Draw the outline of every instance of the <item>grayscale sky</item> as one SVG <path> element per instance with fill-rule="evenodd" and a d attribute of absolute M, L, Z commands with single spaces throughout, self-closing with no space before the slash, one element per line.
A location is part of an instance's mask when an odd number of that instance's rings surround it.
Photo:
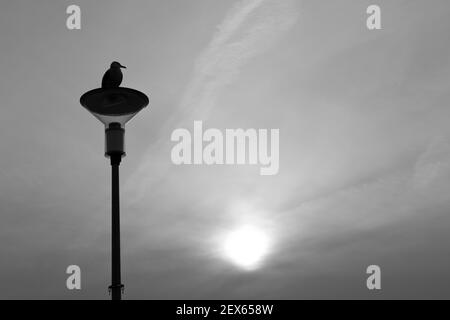
<path fill-rule="evenodd" d="M 121 164 L 122 278 L 127 290 L 124 299 L 171 298 L 187 299 L 408 298 L 450 298 L 450 51 L 450 3 L 446 0 L 338 0 L 241 0 L 75 1 L 82 9 L 82 30 L 66 29 L 66 8 L 72 1 L 1 1 L 0 5 L 0 268 L 1 298 L 108 299 L 107 287 L 110 283 L 110 166 L 104 155 L 103 125 L 78 104 L 81 94 L 100 85 L 101 77 L 113 59 L 127 65 L 123 85 L 146 92 L 151 104 L 127 125 L 126 142 L 127 156 Z M 170 159 L 170 133 L 177 128 L 193 129 L 193 120 L 202 120 L 207 128 L 280 128 L 280 172 L 274 176 L 259 176 L 259 166 L 175 166 Z M 243 270 L 222 253 L 226 235 L 244 224 L 263 229 L 272 244 L 256 270 Z M 382 7 L 382 30 L 370 31 L 366 28 L 366 6 L 375 3 Z M 382 290 L 376 292 L 366 289 L 366 266 L 378 264 L 382 271 Z M 82 291 L 66 290 L 66 268 L 73 263 L 82 269 Z"/>

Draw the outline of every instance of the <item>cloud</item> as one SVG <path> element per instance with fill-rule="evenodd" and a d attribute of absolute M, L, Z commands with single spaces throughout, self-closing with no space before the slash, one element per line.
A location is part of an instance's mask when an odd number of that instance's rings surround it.
<path fill-rule="evenodd" d="M 277 38 L 295 24 L 297 17 L 297 13 L 291 1 L 285 1 L 281 3 L 275 3 L 275 1 L 253 0 L 239 3 L 233 8 L 219 27 L 210 44 L 197 60 L 193 78 L 182 100 L 182 107 L 192 113 L 193 109 L 203 115 L 209 109 L 214 107 L 217 98 L 221 90 L 238 76 L 242 68 L 250 59 L 263 52 L 272 46 Z"/>
<path fill-rule="evenodd" d="M 423 153 L 419 157 L 415 166 L 413 181 L 413 186 L 418 189 L 423 189 L 429 186 L 441 176 L 448 175 L 450 168 L 450 145 L 447 139 L 443 136 L 439 136 L 434 138 Z"/>
<path fill-rule="evenodd" d="M 134 201 L 138 201 L 157 183 L 162 181 L 171 167 L 170 158 L 170 131 L 178 127 L 191 124 L 194 119 L 206 119 L 209 111 L 215 107 L 221 93 L 240 73 L 245 64 L 274 45 L 277 39 L 297 22 L 298 14 L 294 1 L 290 0 L 280 2 L 273 0 L 244 0 L 239 2 L 229 11 L 217 30 L 209 44 L 200 55 L 195 64 L 192 77 L 181 99 L 178 109 L 161 132 L 161 138 L 149 148 L 139 167 L 127 182 L 125 189 L 133 195 Z"/>
<path fill-rule="evenodd" d="M 363 239 L 372 235 L 381 235 L 393 225 L 417 223 L 418 219 L 429 217 L 428 225 L 435 226 L 440 222 L 436 219 L 442 214 L 443 208 L 447 208 L 449 202 L 447 192 L 450 186 L 448 177 L 450 176 L 450 145 L 446 136 L 436 136 L 415 156 L 416 161 L 412 161 L 410 165 L 403 165 L 389 170 L 368 181 L 346 186 L 325 195 L 302 202 L 278 215 L 279 225 L 285 226 L 283 232 L 284 249 L 279 252 L 276 260 L 291 264 L 297 261 L 305 260 L 305 256 L 328 252 L 334 254 L 353 246 L 356 238 Z M 375 241 L 371 246 L 377 250 L 379 249 Z M 299 253 L 293 255 L 293 251 Z"/>

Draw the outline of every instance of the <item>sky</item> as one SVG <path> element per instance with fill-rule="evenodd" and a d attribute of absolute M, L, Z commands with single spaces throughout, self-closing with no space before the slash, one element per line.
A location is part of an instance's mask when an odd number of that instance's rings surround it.
<path fill-rule="evenodd" d="M 104 126 L 78 103 L 82 93 L 100 86 L 101 77 L 114 59 L 125 65 L 123 85 L 148 94 L 151 103 L 126 126 L 126 155 L 121 165 L 122 280 L 125 285 L 124 299 L 351 299 L 450 298 L 450 213 L 450 108 L 450 43 L 448 38 L 450 6 L 447 0 L 373 0 L 243 0 L 223 1 L 199 0 L 105 1 L 1 1 L 0 5 L 0 91 L 2 114 L 0 120 L 0 299 L 109 299 L 107 289 L 110 283 L 110 165 L 104 154 Z M 280 129 L 279 173 L 262 177 L 256 165 L 175 165 L 171 159 L 171 133 L 179 127 L 192 131 L 194 120 L 203 121 L 204 128 L 231 129 Z M 227 239 L 238 230 L 249 227 L 263 234 L 268 245 L 255 268 L 245 269 L 226 254 Z M 82 275 L 82 290 L 66 289 L 66 267 L 78 264 Z M 73 3 L 81 7 L 81 30 L 66 29 L 66 8 Z M 373 3 L 381 7 L 382 30 L 368 30 L 366 8 Z M 379 265 L 382 277 L 382 290 L 367 290 L 367 266 Z"/>

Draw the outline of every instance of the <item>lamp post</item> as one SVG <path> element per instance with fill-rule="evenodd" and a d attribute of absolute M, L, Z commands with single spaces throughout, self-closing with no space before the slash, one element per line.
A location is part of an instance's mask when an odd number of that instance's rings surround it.
<path fill-rule="evenodd" d="M 101 88 L 92 90 L 87 92 L 81 96 L 80 103 L 84 107 L 105 125 L 105 156 L 110 158 L 112 177 L 112 201 L 111 203 L 112 207 L 111 232 L 112 240 L 111 244 L 112 248 L 112 271 L 111 276 L 112 282 L 109 288 L 112 300 L 120 300 L 124 286 L 121 281 L 120 240 L 120 218 L 119 167 L 121 160 L 125 155 L 124 141 L 125 129 L 125 124 L 129 121 L 140 111 L 149 104 L 149 98 L 143 93 L 133 89 L 118 87 L 116 88 Z"/>

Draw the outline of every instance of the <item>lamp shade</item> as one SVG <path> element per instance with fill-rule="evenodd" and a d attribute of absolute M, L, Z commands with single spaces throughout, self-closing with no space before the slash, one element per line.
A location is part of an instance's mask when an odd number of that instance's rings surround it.
<path fill-rule="evenodd" d="M 149 104 L 149 99 L 145 94 L 139 91 L 128 88 L 119 87 L 117 88 L 100 88 L 89 91 L 82 95 L 80 99 L 81 105 L 85 108 L 104 124 L 107 129 L 111 123 L 119 123 L 122 127 L 140 111 Z"/>

